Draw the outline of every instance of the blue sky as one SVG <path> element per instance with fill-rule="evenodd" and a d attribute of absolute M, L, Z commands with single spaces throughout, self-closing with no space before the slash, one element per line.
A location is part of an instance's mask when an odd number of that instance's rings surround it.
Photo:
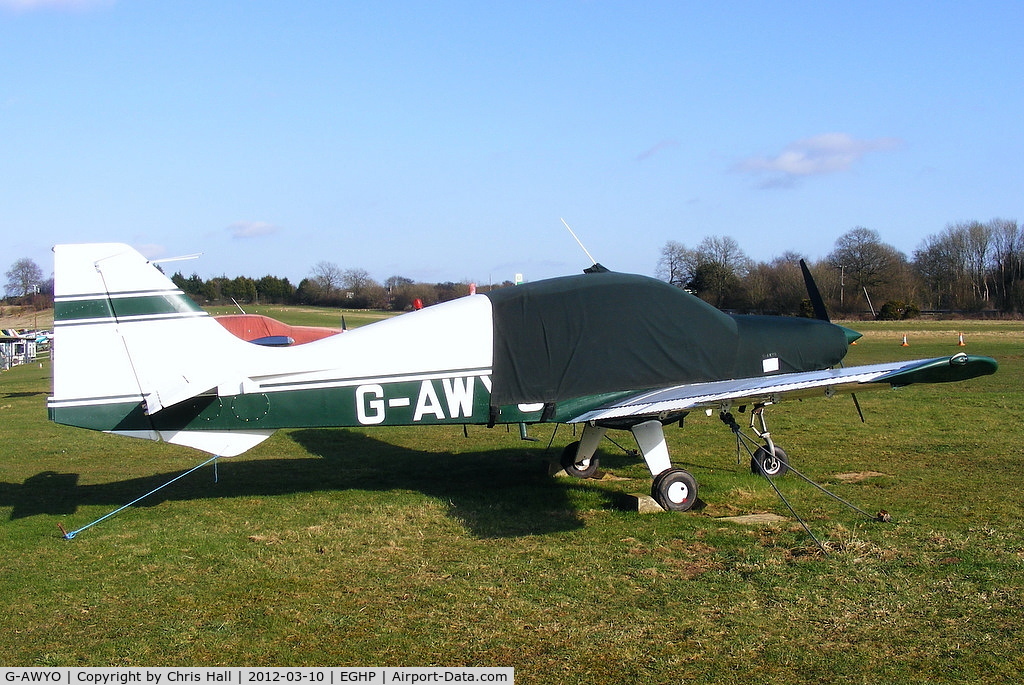
<path fill-rule="evenodd" d="M 654 274 L 661 247 L 670 239 L 695 247 L 707 235 L 732 236 L 754 260 L 768 260 L 788 250 L 823 258 L 846 230 L 864 225 L 906 253 L 951 222 L 1000 217 L 1023 220 L 1024 2 L 607 2 L 600 0 L 529 2 L 218 2 L 214 0 L 0 0 L 0 267 L 31 256 L 48 274 L 55 242 L 127 241 L 155 259 L 203 251 L 203 258 L 179 267 L 205 277 L 283 275 L 298 283 L 319 260 L 368 271 L 378 281 L 397 274 L 423 281 L 501 281 L 521 272 L 530 280 L 577 272 L 590 263 L 558 220 L 564 217 L 599 261 L 615 270 Z"/>

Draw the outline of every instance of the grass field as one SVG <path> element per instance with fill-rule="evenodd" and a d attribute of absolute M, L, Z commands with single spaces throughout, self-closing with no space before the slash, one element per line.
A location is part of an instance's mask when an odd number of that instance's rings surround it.
<path fill-rule="evenodd" d="M 319 326 L 340 329 L 343 316 L 347 327 L 353 328 L 396 315 L 394 313 L 374 310 L 364 310 L 274 305 L 246 306 L 244 311 L 249 314 L 259 314 L 270 317 L 291 325 Z M 207 307 L 206 309 L 213 315 L 240 314 L 238 308 L 231 306 Z"/>
<path fill-rule="evenodd" d="M 667 432 L 674 461 L 695 474 L 706 506 L 695 513 L 638 515 L 621 508 L 621 494 L 650 490 L 643 463 L 606 441 L 601 453 L 604 480 L 550 479 L 545 464 L 573 439 L 571 427 L 541 428 L 530 429 L 539 442 L 521 442 L 515 430 L 457 427 L 283 431 L 244 456 L 226 460 L 190 475 L 145 501 L 66 542 L 56 526 L 77 529 L 207 458 L 192 450 L 53 425 L 46 421 L 49 367 L 22 366 L 0 375 L 0 552 L 3 562 L 0 662 L 4 665 L 433 665 L 514 666 L 519 683 L 658 683 L 683 680 L 723 683 L 795 683 L 1015 682 L 1024 663 L 1024 554 L 1021 423 L 1024 404 L 1024 327 L 1019 323 L 962 322 L 894 323 L 854 323 L 866 336 L 847 358 L 849 364 L 950 354 L 963 331 L 968 352 L 995 356 L 1002 366 L 996 375 L 955 385 L 866 392 L 859 397 L 868 423 L 860 423 L 849 397 L 783 403 L 768 410 L 770 428 L 797 468 L 872 514 L 887 509 L 893 522 L 880 524 L 850 512 L 792 475 L 779 481 L 781 490 L 831 552 L 823 556 L 765 482 L 737 461 L 732 434 L 715 418 L 696 415 Z M 720 517 L 759 512 L 787 515 L 782 524 L 743 526 Z M 628 433 L 613 438 L 633 448 Z"/>

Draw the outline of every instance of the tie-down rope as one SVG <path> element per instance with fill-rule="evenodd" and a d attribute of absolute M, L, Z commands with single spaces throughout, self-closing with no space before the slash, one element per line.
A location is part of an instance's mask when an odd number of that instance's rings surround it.
<path fill-rule="evenodd" d="M 212 458 L 182 473 L 147 493 L 126 504 L 86 525 L 74 531 L 68 532 L 58 523 L 58 526 L 63 534 L 64 539 L 71 540 L 79 533 L 107 519 L 132 506 L 167 486 L 175 482 L 210 463 L 214 462 L 216 479 L 216 461 L 221 457 L 217 456 L 213 456 Z"/>

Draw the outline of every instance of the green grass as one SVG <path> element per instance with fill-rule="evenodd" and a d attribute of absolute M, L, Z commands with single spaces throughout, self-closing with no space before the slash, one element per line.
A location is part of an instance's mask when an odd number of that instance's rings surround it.
<path fill-rule="evenodd" d="M 859 517 L 792 476 L 779 481 L 781 490 L 832 552 L 825 557 L 796 523 L 744 527 L 718 518 L 736 513 L 789 513 L 764 481 L 750 475 L 746 458 L 737 463 L 732 435 L 717 419 L 696 415 L 667 432 L 674 461 L 695 473 L 706 506 L 696 513 L 640 515 L 621 509 L 622 493 L 649 491 L 649 476 L 642 464 L 606 441 L 601 453 L 605 481 L 549 479 L 545 466 L 572 438 L 571 428 L 560 427 L 548 451 L 551 428 L 533 427 L 536 443 L 520 442 L 516 430 L 454 427 L 283 431 L 242 457 L 219 462 L 219 483 L 207 467 L 69 541 L 61 539 L 57 523 L 74 530 L 205 459 L 191 450 L 52 425 L 44 419 L 49 367 L 21 366 L 0 375 L 0 553 L 3 563 L 0 664 L 11 665 L 508 665 L 523 683 L 669 682 L 681 679 L 720 683 L 1014 682 L 1024 662 L 1024 555 L 1021 420 L 1024 397 L 1024 325 L 957 321 L 951 325 L 854 323 L 866 336 L 848 355 L 848 364 L 966 352 L 995 356 L 1002 366 L 996 375 L 959 384 L 861 393 L 867 424 L 860 423 L 849 397 L 787 402 L 767 410 L 773 436 L 803 472 L 871 513 L 887 509 L 894 521 L 885 525 Z M 960 349 L 948 332 L 962 330 L 969 345 Z M 880 473 L 850 482 L 839 474 Z M 612 437 L 632 448 L 628 433 Z"/>
<path fill-rule="evenodd" d="M 340 328 L 343 316 L 347 327 L 353 328 L 396 315 L 396 313 L 376 310 L 328 308 L 309 306 L 305 307 L 274 305 L 246 305 L 243 310 L 249 314 L 258 314 L 270 317 L 290 325 L 302 325 Z M 240 314 L 238 308 L 233 306 L 205 307 L 211 315 Z"/>

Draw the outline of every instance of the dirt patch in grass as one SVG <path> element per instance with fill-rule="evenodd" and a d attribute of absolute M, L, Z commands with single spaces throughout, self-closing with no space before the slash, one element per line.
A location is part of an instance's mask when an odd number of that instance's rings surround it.
<path fill-rule="evenodd" d="M 721 517 L 717 520 L 728 521 L 734 523 L 746 525 L 757 525 L 787 521 L 786 517 L 770 513 L 761 513 L 746 515 Z"/>
<path fill-rule="evenodd" d="M 863 481 L 871 478 L 884 476 L 888 474 L 875 471 L 862 471 L 860 472 L 855 472 L 835 474 L 835 479 L 845 483 L 854 483 Z"/>

